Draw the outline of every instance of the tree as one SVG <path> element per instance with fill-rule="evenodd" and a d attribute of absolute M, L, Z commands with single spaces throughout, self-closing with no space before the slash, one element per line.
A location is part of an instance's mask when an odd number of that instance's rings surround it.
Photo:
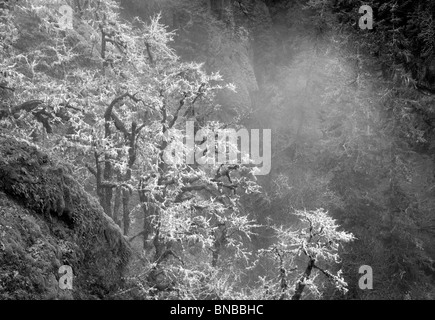
<path fill-rule="evenodd" d="M 218 73 L 206 74 L 201 64 L 182 62 L 170 46 L 174 33 L 167 31 L 158 14 L 147 23 L 137 19 L 133 23 L 123 22 L 119 19 L 119 7 L 115 1 L 106 0 L 91 3 L 78 1 L 71 3 L 76 13 L 73 30 L 58 29 L 56 15 L 57 1 L 45 1 L 43 7 L 30 2 L 5 13 L 0 30 L 7 39 L 2 48 L 2 70 L 9 70 L 7 90 L 14 93 L 3 98 L 0 117 L 4 131 L 33 141 L 70 165 L 74 175 L 96 194 L 104 211 L 122 227 L 126 236 L 130 236 L 131 212 L 141 207 L 144 222 L 142 233 L 145 254 L 152 257 L 148 277 L 148 285 L 161 291 L 167 289 L 166 275 L 187 274 L 203 269 L 210 273 L 220 269 L 219 259 L 228 249 L 239 258 L 247 254 L 242 244 L 254 225 L 240 203 L 240 192 L 259 192 L 258 187 L 252 178 L 252 168 L 236 165 L 217 164 L 213 159 L 208 167 L 185 163 L 168 163 L 164 157 L 166 150 L 174 140 L 185 135 L 186 120 L 195 122 L 195 132 L 201 129 L 210 133 L 229 125 L 213 121 L 218 110 L 214 101 L 215 91 L 233 88 L 224 84 Z M 33 26 L 29 36 L 16 37 L 11 30 L 25 28 L 22 21 L 31 21 Z M 214 150 L 203 148 L 208 143 L 207 139 L 194 148 L 204 150 L 208 157 L 214 158 Z M 178 277 L 177 286 L 183 286 L 184 277 Z M 209 262 L 198 265 L 195 261 L 203 260 L 207 256 Z M 194 151 L 181 149 L 182 153 Z"/>
<path fill-rule="evenodd" d="M 262 254 L 267 254 L 272 256 L 278 265 L 280 281 L 278 285 L 272 283 L 268 286 L 270 295 L 270 287 L 280 288 L 272 291 L 279 292 L 278 296 L 280 300 L 287 299 L 290 290 L 292 300 L 300 300 L 307 285 L 315 295 L 321 295 L 315 280 L 319 273 L 326 277 L 334 286 L 344 294 L 347 292 L 347 285 L 342 276 L 342 270 L 338 271 L 336 275 L 326 269 L 330 263 L 340 263 L 341 261 L 338 253 L 340 245 L 351 241 L 355 239 L 353 235 L 344 231 L 338 231 L 338 226 L 335 221 L 322 208 L 314 211 L 296 211 L 294 214 L 300 219 L 300 223 L 292 228 L 282 227 L 275 227 L 277 242 L 267 249 L 262 250 Z M 305 257 L 304 261 L 296 261 L 300 256 Z M 292 280 L 295 282 L 293 291 L 290 287 Z M 298 269 L 303 269 L 303 271 L 295 274 Z"/>

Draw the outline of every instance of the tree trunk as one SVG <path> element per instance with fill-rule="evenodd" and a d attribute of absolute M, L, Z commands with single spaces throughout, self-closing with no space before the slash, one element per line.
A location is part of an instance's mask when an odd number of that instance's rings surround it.
<path fill-rule="evenodd" d="M 103 181 L 102 175 L 103 175 L 101 166 L 99 162 L 99 157 L 96 151 L 94 154 L 96 166 L 95 174 L 96 180 L 96 190 L 99 201 L 105 212 L 107 214 L 108 210 L 106 207 L 107 201 L 106 203 L 106 198 L 105 189 L 102 185 L 102 181 Z"/>
<path fill-rule="evenodd" d="M 123 217 L 124 235 L 126 235 L 127 236 L 129 232 L 130 226 L 130 212 L 129 207 L 130 195 L 130 191 L 126 189 L 125 188 L 122 192 L 123 213 Z"/>
<path fill-rule="evenodd" d="M 280 269 L 280 273 L 281 283 L 280 282 L 281 293 L 280 300 L 285 300 L 287 297 L 287 289 L 288 287 L 286 277 L 286 271 L 282 265 Z"/>
<path fill-rule="evenodd" d="M 128 182 L 132 179 L 132 169 L 136 159 L 136 135 L 137 123 L 133 120 L 131 127 L 131 132 L 130 137 L 128 143 L 129 148 L 128 155 L 128 168 L 123 181 Z M 128 236 L 130 225 L 130 214 L 129 203 L 131 195 L 131 191 L 124 188 L 123 191 L 123 213 L 124 231 L 124 235 Z"/>
<path fill-rule="evenodd" d="M 222 249 L 222 247 L 225 243 L 227 239 L 227 231 L 225 223 L 221 223 L 218 225 L 220 229 L 216 230 L 215 237 L 213 252 L 212 257 L 212 267 L 216 267 L 218 262 L 219 256 Z"/>
<path fill-rule="evenodd" d="M 142 205 L 143 213 L 143 220 L 144 218 L 143 225 L 143 250 L 147 250 L 151 247 L 148 243 L 148 238 L 152 231 L 152 216 L 155 212 L 155 208 L 148 203 L 149 201 L 148 197 L 145 192 L 145 191 L 141 189 L 144 188 L 144 183 L 142 180 L 139 185 L 138 193 L 140 201 Z"/>
<path fill-rule="evenodd" d="M 215 248 L 212 255 L 212 267 L 216 267 L 218 262 L 219 254 L 220 249 L 219 248 Z"/>
<path fill-rule="evenodd" d="M 306 286 L 305 281 L 308 280 L 311 274 L 312 270 L 314 266 L 315 260 L 310 258 L 310 260 L 306 269 L 303 275 L 296 285 L 296 287 L 294 295 L 292 296 L 292 300 L 300 300 L 304 289 L 305 289 Z"/>
<path fill-rule="evenodd" d="M 114 204 L 113 215 L 113 219 L 116 224 L 120 227 L 121 227 L 120 210 L 121 204 L 121 200 L 122 192 L 121 187 L 118 187 L 116 190 Z"/>

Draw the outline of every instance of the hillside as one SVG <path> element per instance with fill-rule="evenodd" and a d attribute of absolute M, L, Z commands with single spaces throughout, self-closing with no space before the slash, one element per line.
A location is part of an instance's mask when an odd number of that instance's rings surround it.
<path fill-rule="evenodd" d="M 110 297 L 122 284 L 122 278 L 131 254 L 129 247 L 119 228 L 104 212 L 99 204 L 88 195 L 68 171 L 67 167 L 55 163 L 45 154 L 26 142 L 2 135 L 0 141 L 0 299 L 100 299 Z M 63 265 L 71 266 L 74 274 L 73 283 L 73 290 L 63 290 L 59 288 L 59 268 Z"/>

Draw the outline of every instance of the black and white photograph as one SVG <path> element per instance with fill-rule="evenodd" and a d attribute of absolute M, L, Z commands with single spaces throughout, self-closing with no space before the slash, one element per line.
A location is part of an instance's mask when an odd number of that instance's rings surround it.
<path fill-rule="evenodd" d="M 272 313 L 299 304 L 292 300 L 435 300 L 435 0 L 0 0 L 0 301 L 63 300 L 148 301 L 137 305 L 164 318 L 272 317 Z"/>

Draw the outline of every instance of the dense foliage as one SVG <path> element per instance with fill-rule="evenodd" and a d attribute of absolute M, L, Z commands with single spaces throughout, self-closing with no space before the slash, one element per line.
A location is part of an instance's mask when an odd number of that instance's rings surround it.
<path fill-rule="evenodd" d="M 4 2 L 0 8 L 0 132 L 30 141 L 69 167 L 72 174 L 97 199 L 105 212 L 119 226 L 138 254 L 130 267 L 125 288 L 118 293 L 119 298 L 246 299 L 308 299 L 433 298 L 434 256 L 434 171 L 435 4 L 429 0 L 411 1 L 367 1 L 374 11 L 374 30 L 361 30 L 358 26 L 360 1 L 344 0 L 276 1 L 244 0 L 66 1 L 74 10 L 73 28 L 64 30 L 59 23 L 59 0 Z M 195 142 L 195 150 L 211 160 L 209 165 L 165 161 L 165 150 L 184 139 L 190 123 L 212 141 L 215 130 L 227 128 L 272 128 L 272 172 L 267 176 L 255 177 L 252 165 L 217 164 L 206 140 Z M 374 290 L 361 290 L 358 286 L 358 267 L 369 264 L 374 270 Z M 191 151 L 178 144 L 181 159 Z"/>

